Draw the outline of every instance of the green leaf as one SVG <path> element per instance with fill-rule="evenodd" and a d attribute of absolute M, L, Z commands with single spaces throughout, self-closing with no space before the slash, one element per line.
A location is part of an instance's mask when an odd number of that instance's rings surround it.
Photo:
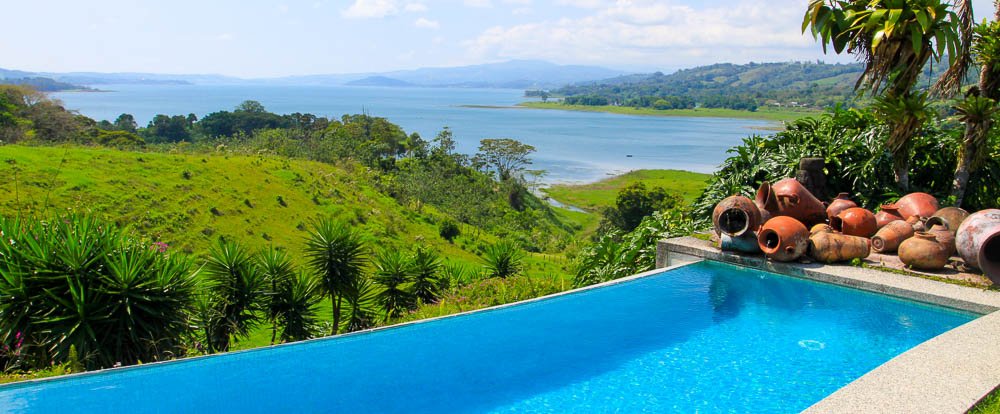
<path fill-rule="evenodd" d="M 912 25 L 910 26 L 912 47 L 914 52 L 919 55 L 922 49 L 923 43 L 923 34 L 921 30 L 916 26 Z"/>
<path fill-rule="evenodd" d="M 915 17 L 918 22 L 923 33 L 927 33 L 930 27 L 931 22 L 926 13 L 919 9 L 914 11 Z"/>

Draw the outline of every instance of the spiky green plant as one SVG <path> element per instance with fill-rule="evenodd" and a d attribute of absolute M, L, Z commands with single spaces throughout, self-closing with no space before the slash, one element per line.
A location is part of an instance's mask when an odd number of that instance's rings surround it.
<path fill-rule="evenodd" d="M 271 300 L 272 310 L 274 314 L 276 325 L 280 327 L 280 338 L 282 342 L 300 341 L 314 337 L 319 334 L 318 307 L 323 298 L 321 286 L 315 276 L 303 272 L 294 276 L 288 281 L 278 287 Z"/>
<path fill-rule="evenodd" d="M 305 253 L 308 265 L 319 275 L 322 289 L 331 301 L 333 312 L 333 322 L 330 334 L 335 334 L 340 330 L 342 308 L 344 300 L 351 290 L 355 290 L 363 274 L 363 270 L 367 260 L 366 248 L 360 235 L 343 223 L 336 222 L 331 219 L 323 219 L 314 223 L 306 240 Z"/>
<path fill-rule="evenodd" d="M 347 310 L 346 331 L 351 332 L 375 327 L 378 313 L 377 294 L 378 293 L 374 283 L 370 279 L 361 277 L 345 291 L 344 300 Z"/>
<path fill-rule="evenodd" d="M 279 298 L 279 293 L 287 293 L 290 289 L 288 285 L 292 282 L 296 274 L 294 265 L 288 255 L 282 250 L 277 249 L 272 246 L 258 252 L 255 256 L 255 263 L 270 286 L 267 296 L 267 319 L 272 325 L 272 332 L 271 343 L 275 344 L 281 313 L 287 310 L 284 306 L 288 298 Z"/>
<path fill-rule="evenodd" d="M 519 274 L 522 270 L 525 256 L 524 252 L 517 243 L 507 240 L 503 240 L 488 246 L 485 250 L 484 258 L 486 273 L 491 277 L 505 278 Z"/>
<path fill-rule="evenodd" d="M 440 257 L 436 252 L 422 247 L 418 247 L 415 252 L 413 258 L 411 278 L 411 288 L 414 295 L 423 303 L 432 303 L 437 300 L 440 289 L 439 273 L 442 266 L 442 262 Z"/>
<path fill-rule="evenodd" d="M 195 289 L 193 265 L 182 257 L 166 253 L 166 248 L 153 248 L 135 237 L 128 231 L 90 216 L 70 215 L 49 220 L 0 218 L 0 314 L 0 344 L 20 348 L 21 356 L 30 367 L 38 368 L 66 363 L 73 348 L 86 368 L 97 368 L 163 359 L 183 352 L 182 342 L 188 330 Z"/>
<path fill-rule="evenodd" d="M 398 250 L 392 248 L 379 252 L 375 257 L 373 262 L 374 268 L 372 279 L 382 290 L 375 296 L 383 310 L 385 320 L 399 316 L 403 311 L 413 308 L 416 303 L 416 298 L 412 292 L 409 283 L 412 270 L 412 264 L 407 256 Z"/>
<path fill-rule="evenodd" d="M 211 249 L 209 257 L 203 269 L 207 283 L 205 287 L 211 290 L 210 301 L 219 319 L 210 324 L 214 327 L 206 341 L 210 352 L 224 352 L 229 350 L 232 340 L 239 340 L 248 337 L 251 331 L 261 323 L 267 310 L 267 293 L 269 289 L 267 278 L 254 261 L 247 248 L 237 242 L 221 241 Z"/>

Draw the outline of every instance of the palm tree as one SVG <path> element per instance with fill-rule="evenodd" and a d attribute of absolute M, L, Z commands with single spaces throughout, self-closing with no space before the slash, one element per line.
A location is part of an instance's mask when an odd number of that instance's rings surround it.
<path fill-rule="evenodd" d="M 491 245 L 486 248 L 484 258 L 486 271 L 490 277 L 506 278 L 517 274 L 521 272 L 523 265 L 524 253 L 516 243 L 504 240 Z"/>
<path fill-rule="evenodd" d="M 418 247 L 413 258 L 413 267 L 411 276 L 413 294 L 423 303 L 431 303 L 437 301 L 440 283 L 438 274 L 442 266 L 440 256 L 434 251 Z"/>
<path fill-rule="evenodd" d="M 950 4 L 939 0 L 812 0 L 804 17 L 802 28 L 803 32 L 811 28 L 812 35 L 821 40 L 825 53 L 828 45 L 832 45 L 836 53 L 847 52 L 854 55 L 865 64 L 865 69 L 854 88 L 866 87 L 873 95 L 884 94 L 886 99 L 899 103 L 896 107 L 900 109 L 914 108 L 912 90 L 926 63 L 932 58 L 939 62 L 946 50 L 952 59 L 962 46 L 957 32 L 960 19 L 954 12 L 949 10 Z M 897 185 L 905 191 L 909 188 L 908 177 L 910 141 L 922 126 L 922 122 L 913 122 L 921 117 L 919 113 L 897 112 L 898 117 L 887 121 L 892 132 L 887 146 L 893 156 L 893 164 Z"/>
<path fill-rule="evenodd" d="M 412 270 L 412 265 L 406 256 L 398 250 L 389 248 L 377 254 L 374 261 L 373 281 L 382 287 L 382 291 L 375 296 L 385 312 L 385 320 L 399 316 L 403 310 L 412 308 L 415 297 L 405 285 L 409 281 Z"/>
<path fill-rule="evenodd" d="M 970 66 L 975 63 L 980 65 L 980 74 L 978 87 L 971 88 L 964 99 L 955 105 L 959 118 L 966 126 L 960 145 L 952 192 L 957 206 L 961 206 L 971 174 L 978 169 L 986 155 L 984 149 L 987 144 L 989 133 L 994 123 L 993 116 L 997 111 L 997 103 L 1000 98 L 1000 24 L 997 20 L 974 25 L 972 19 L 972 6 L 970 0 L 961 0 L 957 6 L 962 20 L 961 29 L 963 46 L 960 50 L 959 56 L 944 74 L 935 86 L 935 91 L 940 94 L 951 95 L 959 92 Z M 995 18 L 1000 20 L 1000 1 L 995 1 Z"/>
<path fill-rule="evenodd" d="M 210 331 L 207 340 L 210 352 L 219 351 L 225 352 L 229 350 L 232 339 L 246 338 L 249 334 L 261 321 L 260 315 L 266 311 L 266 295 L 268 291 L 267 279 L 254 262 L 247 249 L 238 243 L 220 240 L 219 244 L 212 249 L 204 269 L 207 281 L 212 292 L 211 299 L 211 307 L 215 309 L 215 314 L 219 319 L 209 324 L 215 328 Z"/>
<path fill-rule="evenodd" d="M 348 317 L 345 329 L 349 332 L 370 328 L 375 326 L 377 311 L 376 288 L 370 279 L 362 277 L 356 280 L 345 293 L 345 301 L 348 308 Z"/>
<path fill-rule="evenodd" d="M 313 337 L 317 334 L 318 326 L 317 307 L 323 298 L 319 282 L 312 274 L 301 273 L 294 276 L 286 283 L 279 286 L 279 290 L 275 292 L 271 303 L 274 310 L 276 325 L 281 327 L 280 340 L 286 342 L 304 340 Z"/>
<path fill-rule="evenodd" d="M 272 246 L 258 252 L 255 258 L 256 263 L 265 278 L 269 282 L 270 288 L 267 297 L 267 319 L 272 323 L 272 331 L 271 344 L 275 344 L 278 328 L 278 320 L 287 309 L 284 307 L 287 297 L 281 293 L 289 293 L 290 286 L 295 276 L 295 270 L 291 260 L 285 252 L 277 249 Z"/>
<path fill-rule="evenodd" d="M 329 219 L 324 219 L 315 223 L 306 241 L 305 253 L 308 263 L 319 276 L 322 290 L 330 297 L 333 313 L 333 325 L 331 329 L 331 334 L 336 334 L 339 330 L 341 319 L 341 311 L 346 294 L 356 287 L 361 276 L 367 259 L 364 244 L 359 234 L 345 225 Z"/>

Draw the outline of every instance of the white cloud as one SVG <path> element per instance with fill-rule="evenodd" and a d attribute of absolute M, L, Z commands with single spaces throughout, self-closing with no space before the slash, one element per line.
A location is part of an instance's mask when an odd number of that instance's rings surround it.
<path fill-rule="evenodd" d="M 437 29 L 441 26 L 438 21 L 430 20 L 422 17 L 414 20 L 414 26 L 418 28 Z"/>
<path fill-rule="evenodd" d="M 408 3 L 404 6 L 404 10 L 408 12 L 424 12 L 428 10 L 428 8 L 425 4 L 419 3 Z"/>
<path fill-rule="evenodd" d="M 398 7 L 395 1 L 391 0 L 356 0 L 351 6 L 341 12 L 342 16 L 349 18 L 381 18 L 398 12 Z"/>
<path fill-rule="evenodd" d="M 487 29 L 477 37 L 464 43 L 470 55 L 481 60 L 496 60 L 516 58 L 532 58 L 571 62 L 626 65 L 652 65 L 676 67 L 718 62 L 773 61 L 815 58 L 818 47 L 810 36 L 803 36 L 799 31 L 803 9 L 802 0 L 772 0 L 768 2 L 737 0 L 724 7 L 691 7 L 674 0 L 618 0 L 614 2 L 581 0 L 557 0 L 561 4 L 593 9 L 585 17 L 533 22 L 511 26 L 498 26 Z"/>
<path fill-rule="evenodd" d="M 484 8 L 488 8 L 493 7 L 492 0 L 463 0 L 463 4 L 469 7 Z"/>

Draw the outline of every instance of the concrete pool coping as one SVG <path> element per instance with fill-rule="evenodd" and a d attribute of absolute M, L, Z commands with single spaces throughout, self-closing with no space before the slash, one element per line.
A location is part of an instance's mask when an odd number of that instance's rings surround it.
<path fill-rule="evenodd" d="M 937 336 L 901 354 L 854 381 L 807 409 L 807 413 L 868 413 L 872 412 L 903 413 L 964 413 L 1000 384 L 1000 347 L 995 342 L 1000 336 L 1000 292 L 953 284 L 855 266 L 770 262 L 762 256 L 742 255 L 721 251 L 709 242 L 690 236 L 659 241 L 657 245 L 657 267 L 689 263 L 706 259 L 736 264 L 807 279 L 827 282 L 982 314 L 980 318 Z"/>

